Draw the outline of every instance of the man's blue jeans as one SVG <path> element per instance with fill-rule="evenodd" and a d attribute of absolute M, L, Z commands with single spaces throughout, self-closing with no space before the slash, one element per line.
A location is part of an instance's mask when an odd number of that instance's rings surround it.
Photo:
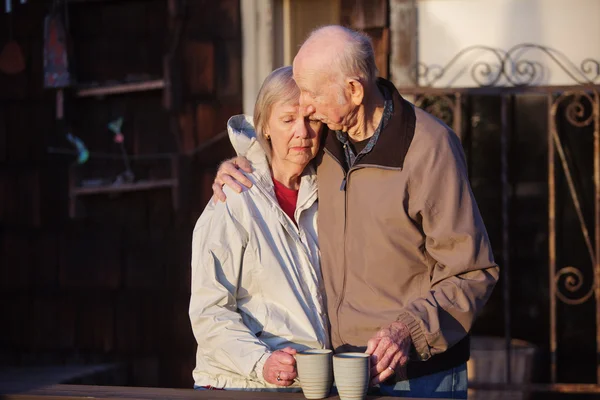
<path fill-rule="evenodd" d="M 468 380 L 466 363 L 454 368 L 434 374 L 399 382 L 394 385 L 380 385 L 380 394 L 384 396 L 401 397 L 428 398 L 467 399 Z"/>

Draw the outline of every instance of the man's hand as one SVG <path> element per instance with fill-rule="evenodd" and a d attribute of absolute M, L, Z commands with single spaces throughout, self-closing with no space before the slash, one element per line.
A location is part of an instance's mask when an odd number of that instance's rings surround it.
<path fill-rule="evenodd" d="M 396 373 L 400 376 L 406 376 L 404 365 L 408 362 L 410 348 L 412 341 L 409 330 L 406 325 L 400 322 L 394 322 L 387 327 L 380 330 L 368 341 L 366 353 L 371 354 L 371 385 L 375 385 L 384 381 Z"/>
<path fill-rule="evenodd" d="M 263 378 L 269 383 L 281 386 L 288 386 L 292 385 L 294 380 L 297 376 L 296 365 L 296 361 L 294 357 L 296 350 L 290 347 L 286 347 L 286 348 L 273 352 L 266 361 L 263 368 Z"/>
<path fill-rule="evenodd" d="M 241 172 L 239 171 L 240 169 L 249 173 L 253 171 L 250 163 L 244 156 L 239 156 L 234 158 L 224 161 L 219 168 L 212 186 L 213 192 L 213 201 L 219 200 L 225 203 L 226 196 L 222 189 L 223 185 L 226 185 L 238 193 L 242 192 L 242 186 L 249 188 L 252 186 L 252 182 Z"/>

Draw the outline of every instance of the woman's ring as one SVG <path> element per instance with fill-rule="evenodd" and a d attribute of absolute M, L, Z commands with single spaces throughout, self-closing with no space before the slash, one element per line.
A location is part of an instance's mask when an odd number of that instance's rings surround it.
<path fill-rule="evenodd" d="M 276 380 L 279 382 L 282 380 L 280 376 L 281 371 L 279 371 L 277 375 Z"/>
<path fill-rule="evenodd" d="M 395 369 L 389 366 L 387 368 L 394 372 L 395 372 Z"/>

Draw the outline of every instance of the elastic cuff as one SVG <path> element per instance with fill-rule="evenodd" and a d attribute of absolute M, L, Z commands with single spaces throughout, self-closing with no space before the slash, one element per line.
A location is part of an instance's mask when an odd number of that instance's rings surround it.
<path fill-rule="evenodd" d="M 260 357 L 256 364 L 255 363 L 254 371 L 253 371 L 258 381 L 263 382 L 265 381 L 263 375 L 263 368 L 267 360 L 270 356 L 272 353 L 268 351 Z"/>
<path fill-rule="evenodd" d="M 416 351 L 417 356 L 419 361 L 424 361 L 428 360 L 431 356 L 430 350 L 424 333 L 421 328 L 420 323 L 412 315 L 407 312 L 403 312 L 405 313 L 400 314 L 397 321 L 402 323 L 406 325 L 410 332 L 413 345 Z"/>

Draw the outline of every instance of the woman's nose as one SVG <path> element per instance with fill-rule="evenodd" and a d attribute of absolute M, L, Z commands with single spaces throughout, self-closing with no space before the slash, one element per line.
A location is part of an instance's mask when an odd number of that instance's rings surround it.
<path fill-rule="evenodd" d="M 309 133 L 307 124 L 310 123 L 304 118 L 298 118 L 297 122 L 298 121 L 295 132 L 295 136 L 301 138 L 305 138 L 309 137 Z"/>

